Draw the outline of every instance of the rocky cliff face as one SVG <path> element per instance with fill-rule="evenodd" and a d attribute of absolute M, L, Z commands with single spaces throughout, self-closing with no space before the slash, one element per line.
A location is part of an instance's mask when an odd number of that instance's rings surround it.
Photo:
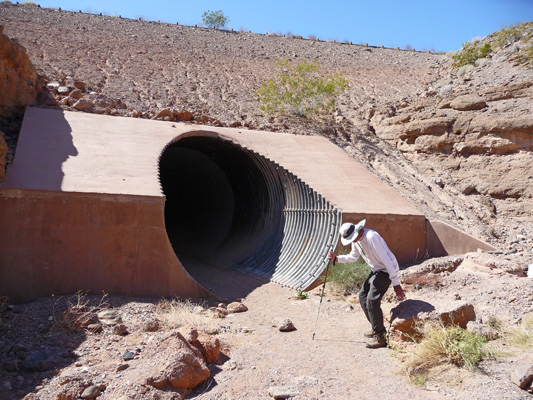
<path fill-rule="evenodd" d="M 471 234 L 513 251 L 528 247 L 512 239 L 533 231 L 532 150 L 533 69 L 520 58 L 520 39 L 503 45 L 476 66 L 465 69 L 452 68 L 450 57 L 427 53 L 208 29 L 0 3 L 5 31 L 28 49 L 28 54 L 52 96 L 45 101 L 67 110 L 156 119 L 326 136 L 400 193 L 428 217 L 444 220 Z M 327 73 L 343 71 L 351 86 L 341 97 L 334 117 L 302 118 L 263 115 L 255 92 L 263 82 L 277 74 L 276 62 L 287 58 L 295 63 L 303 59 L 317 60 Z"/>
<path fill-rule="evenodd" d="M 0 125 L 0 182 L 4 179 L 5 172 L 6 156 L 9 162 L 12 156 L 12 152 L 10 152 L 2 131 L 12 135 L 11 148 L 14 149 L 16 132 L 20 124 L 20 118 L 26 106 L 35 104 L 42 89 L 42 87 L 36 71 L 28 56 L 24 47 L 11 39 L 3 33 L 4 28 L 0 25 L 0 120 L 3 122 Z"/>

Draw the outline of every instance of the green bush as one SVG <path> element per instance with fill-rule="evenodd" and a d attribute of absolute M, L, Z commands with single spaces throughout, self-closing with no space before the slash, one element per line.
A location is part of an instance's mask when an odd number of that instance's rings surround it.
<path fill-rule="evenodd" d="M 275 79 L 264 82 L 257 91 L 261 104 L 262 110 L 268 113 L 292 113 L 302 117 L 311 114 L 326 113 L 335 110 L 336 97 L 348 87 L 348 82 L 341 71 L 329 76 L 323 76 L 318 62 L 311 62 L 306 59 L 294 66 L 286 59 L 276 64 L 282 70 Z"/>
<path fill-rule="evenodd" d="M 370 268 L 361 257 L 356 263 L 336 263 L 333 267 L 333 264 L 328 272 L 327 281 L 333 283 L 338 287 L 345 291 L 357 292 L 370 273 Z"/>
<path fill-rule="evenodd" d="M 481 45 L 481 43 L 467 42 L 462 45 L 462 49 L 451 57 L 453 61 L 452 66 L 458 68 L 470 64 L 474 64 L 477 59 L 484 58 L 492 51 L 492 47 L 488 42 Z"/>
<path fill-rule="evenodd" d="M 430 322 L 423 325 L 420 329 L 423 338 L 417 346 L 414 351 L 410 351 L 406 361 L 409 373 L 415 376 L 423 374 L 432 368 L 442 364 L 451 364 L 472 370 L 474 370 L 482 359 L 493 356 L 493 351 L 485 345 L 487 341 L 484 337 L 467 331 L 457 326 L 445 326 L 441 323 Z"/>
<path fill-rule="evenodd" d="M 222 10 L 214 11 L 207 10 L 209 11 L 204 12 L 202 16 L 202 20 L 205 25 L 210 28 L 217 29 L 224 27 L 230 22 L 229 18 L 223 14 Z"/>

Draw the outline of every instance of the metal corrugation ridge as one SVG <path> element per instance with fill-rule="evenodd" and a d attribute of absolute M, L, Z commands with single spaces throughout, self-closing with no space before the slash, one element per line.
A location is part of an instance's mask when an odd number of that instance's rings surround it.
<path fill-rule="evenodd" d="M 268 278 L 273 282 L 296 289 L 305 289 L 314 283 L 328 265 L 327 252 L 336 246 L 338 228 L 342 218 L 341 211 L 290 171 L 267 157 L 239 143 L 232 142 L 243 150 L 260 170 L 267 187 L 268 195 L 268 208 L 264 213 L 259 240 L 255 240 L 256 246 L 248 251 L 249 255 L 235 262 L 234 266 L 240 270 L 262 278 Z"/>

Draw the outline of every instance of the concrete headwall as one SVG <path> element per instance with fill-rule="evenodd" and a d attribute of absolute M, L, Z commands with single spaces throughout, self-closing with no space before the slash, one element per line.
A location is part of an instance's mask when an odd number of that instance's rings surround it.
<path fill-rule="evenodd" d="M 122 295 L 132 295 L 156 297 L 172 296 L 178 293 L 186 297 L 201 297 L 207 295 L 207 291 L 198 285 L 188 274 L 175 256 L 168 240 L 163 219 L 163 198 L 22 190 L 4 190 L 0 193 L 0 293 L 9 297 L 11 301 L 24 302 L 43 296 L 74 293 L 78 291 L 104 292 Z"/>
<path fill-rule="evenodd" d="M 477 251 L 477 249 L 491 251 L 497 249 L 492 246 L 455 228 L 448 224 L 440 221 L 431 221 L 427 220 L 427 252 L 429 257 L 438 257 L 456 254 L 463 254 L 469 252 Z"/>

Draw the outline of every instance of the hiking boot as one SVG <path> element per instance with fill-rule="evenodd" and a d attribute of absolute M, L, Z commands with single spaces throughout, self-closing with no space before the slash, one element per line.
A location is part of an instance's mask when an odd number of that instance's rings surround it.
<path fill-rule="evenodd" d="M 378 348 L 385 347 L 387 346 L 387 342 L 384 334 L 374 334 L 370 340 L 365 343 L 365 347 L 372 349 Z"/>
<path fill-rule="evenodd" d="M 370 330 L 364 333 L 364 337 L 369 338 L 373 338 L 376 333 L 372 330 Z"/>

